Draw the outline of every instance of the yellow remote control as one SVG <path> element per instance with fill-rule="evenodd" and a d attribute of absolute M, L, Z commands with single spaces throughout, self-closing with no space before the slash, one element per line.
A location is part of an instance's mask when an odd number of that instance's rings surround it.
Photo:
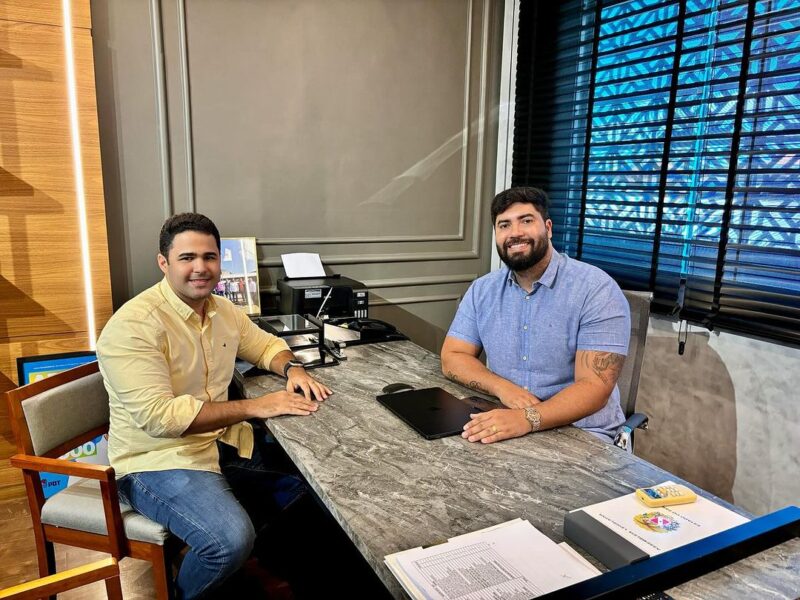
<path fill-rule="evenodd" d="M 696 501 L 697 495 L 691 490 L 685 486 L 678 484 L 664 484 L 647 488 L 640 488 L 635 491 L 636 497 L 649 507 L 659 507 L 691 503 Z"/>

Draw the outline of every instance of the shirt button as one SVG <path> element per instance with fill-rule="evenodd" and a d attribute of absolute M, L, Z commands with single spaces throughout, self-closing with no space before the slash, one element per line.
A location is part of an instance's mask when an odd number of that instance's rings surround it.
<path fill-rule="evenodd" d="M 530 300 L 530 296 L 528 296 L 526 294 L 525 300 L 527 300 L 525 301 Z"/>
<path fill-rule="evenodd" d="M 527 330 L 528 328 L 527 324 L 526 326 L 525 324 L 523 327 L 523 330 Z"/>
<path fill-rule="evenodd" d="M 527 392 L 528 389 L 528 386 L 526 386 L 528 385 L 524 386 L 524 388 Z"/>
<path fill-rule="evenodd" d="M 523 355 L 522 360 L 525 361 L 527 360 L 527 356 L 524 356 Z"/>

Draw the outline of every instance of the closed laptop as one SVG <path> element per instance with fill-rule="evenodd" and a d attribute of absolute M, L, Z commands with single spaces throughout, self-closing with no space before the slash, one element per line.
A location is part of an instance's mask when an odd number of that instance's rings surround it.
<path fill-rule="evenodd" d="M 434 387 L 378 395 L 376 400 L 425 438 L 430 440 L 460 434 L 464 426 L 470 419 L 470 414 L 491 410 L 500 406 L 490 401 L 479 397 L 457 398 L 442 388 Z"/>

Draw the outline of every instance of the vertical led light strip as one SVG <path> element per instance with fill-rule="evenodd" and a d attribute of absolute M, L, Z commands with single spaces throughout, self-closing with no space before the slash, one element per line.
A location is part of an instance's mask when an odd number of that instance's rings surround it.
<path fill-rule="evenodd" d="M 67 86 L 73 156 L 73 163 L 77 204 L 84 284 L 87 325 L 90 349 L 95 350 L 96 328 L 94 313 L 93 291 L 91 273 L 89 252 L 88 229 L 81 149 L 78 113 L 74 55 L 72 40 L 71 0 L 62 0 L 64 20 L 65 60 L 67 71 Z"/>

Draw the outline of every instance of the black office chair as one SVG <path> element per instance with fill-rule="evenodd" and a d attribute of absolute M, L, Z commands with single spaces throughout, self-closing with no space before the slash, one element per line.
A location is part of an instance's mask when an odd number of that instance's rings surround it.
<path fill-rule="evenodd" d="M 645 414 L 635 412 L 635 407 L 641 368 L 644 356 L 652 297 L 652 293 L 646 292 L 623 291 L 630 305 L 631 321 L 631 332 L 628 355 L 617 383 L 620 393 L 620 401 L 626 420 L 619 429 L 614 440 L 615 445 L 625 450 L 633 450 L 633 432 L 637 429 L 647 430 L 648 426 L 648 418 Z"/>

